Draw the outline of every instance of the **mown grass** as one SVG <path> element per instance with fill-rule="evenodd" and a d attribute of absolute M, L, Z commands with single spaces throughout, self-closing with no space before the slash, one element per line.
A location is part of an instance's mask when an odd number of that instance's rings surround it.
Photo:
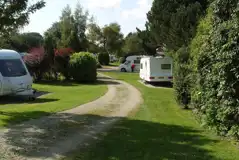
<path fill-rule="evenodd" d="M 48 92 L 49 93 L 31 102 L 31 101 L 9 97 L 0 97 L 0 127 L 6 126 L 10 124 L 20 123 L 20 122 L 28 120 L 33 118 L 37 118 L 51 114 L 57 112 L 73 108 L 96 99 L 103 95 L 107 90 L 106 84 L 84 85 L 76 84 L 68 82 L 58 82 L 54 83 L 50 83 L 34 84 L 32 87 L 40 91 Z"/>
<path fill-rule="evenodd" d="M 120 64 L 120 62 L 112 62 L 112 64 L 111 62 L 109 66 L 111 66 L 118 67 Z"/>
<path fill-rule="evenodd" d="M 227 140 L 223 140 L 212 132 L 209 131 L 202 128 L 198 122 L 196 121 L 192 112 L 188 110 L 182 110 L 177 104 L 174 98 L 174 93 L 173 89 L 167 89 L 149 88 L 138 82 L 138 74 L 120 73 L 104 73 L 114 78 L 123 80 L 133 85 L 141 91 L 144 101 L 144 102 L 140 107 L 137 113 L 131 117 L 122 119 L 121 122 L 114 126 L 110 131 L 99 136 L 101 140 L 100 140 L 88 147 L 81 149 L 69 154 L 65 159 L 70 160 L 93 160 L 91 159 L 98 160 L 235 160 L 239 159 L 239 151 L 237 147 Z"/>

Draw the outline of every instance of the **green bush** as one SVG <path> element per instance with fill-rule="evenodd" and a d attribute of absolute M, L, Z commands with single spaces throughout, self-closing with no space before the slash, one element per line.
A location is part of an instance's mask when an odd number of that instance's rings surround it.
<path fill-rule="evenodd" d="M 100 53 L 98 56 L 98 60 L 101 65 L 109 65 L 110 61 L 110 57 L 108 53 Z"/>
<path fill-rule="evenodd" d="M 210 5 L 212 12 L 209 12 L 208 15 L 199 27 L 198 34 L 193 42 L 192 49 L 191 47 L 193 60 L 195 78 L 198 79 L 193 86 L 192 95 L 192 104 L 194 105 L 202 123 L 211 128 L 216 130 L 218 134 L 225 136 L 232 136 L 238 139 L 239 137 L 239 114 L 238 110 L 239 104 L 239 53 L 239 37 L 238 33 L 239 29 L 239 6 L 237 5 L 238 1 L 232 0 L 224 1 L 226 0 L 214 0 L 211 6 Z M 200 43 L 196 43 L 199 39 Z"/>
<path fill-rule="evenodd" d="M 97 61 L 97 68 L 102 68 L 101 64 Z"/>
<path fill-rule="evenodd" d="M 126 60 L 126 58 L 124 57 L 120 57 L 119 62 L 121 64 L 123 64 Z"/>
<path fill-rule="evenodd" d="M 56 71 L 62 74 L 66 80 L 69 80 L 71 77 L 69 71 L 69 64 L 70 56 L 55 56 L 54 59 L 54 66 L 56 69 Z"/>
<path fill-rule="evenodd" d="M 74 53 L 71 57 L 70 59 L 69 72 L 71 76 L 72 76 L 75 81 L 80 82 L 89 83 L 87 82 L 92 82 L 96 81 L 97 77 L 97 62 L 96 60 L 90 53 L 86 52 L 82 52 L 78 53 Z"/>
<path fill-rule="evenodd" d="M 176 97 L 177 102 L 185 108 L 188 108 L 188 104 L 190 103 L 191 97 L 190 91 L 191 83 L 190 74 L 191 72 L 189 64 L 189 53 L 187 48 L 186 47 L 182 47 L 182 48 L 178 50 L 174 58 L 174 86 Z"/>

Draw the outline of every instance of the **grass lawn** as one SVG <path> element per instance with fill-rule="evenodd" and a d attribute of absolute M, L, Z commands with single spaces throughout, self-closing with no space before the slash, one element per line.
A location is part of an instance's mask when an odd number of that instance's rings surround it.
<path fill-rule="evenodd" d="M 57 112 L 73 108 L 82 104 L 89 102 L 98 98 L 103 95 L 107 90 L 107 86 L 103 84 L 87 85 L 83 85 L 64 82 L 58 82 L 50 84 L 45 83 L 39 84 L 34 84 L 33 88 L 34 88 L 40 91 L 49 92 L 49 93 L 31 102 L 30 101 L 13 99 L 9 97 L 6 99 L 6 97 L 1 97 L 0 102 L 0 127 L 6 126 L 12 124 L 18 123 L 32 118 L 36 118 L 47 115 Z"/>
<path fill-rule="evenodd" d="M 114 63 L 110 63 L 109 66 L 111 66 L 118 67 L 120 64 L 120 62 L 112 62 Z"/>
<path fill-rule="evenodd" d="M 207 131 L 200 127 L 200 125 L 195 119 L 191 111 L 182 110 L 175 102 L 173 89 L 159 89 L 146 87 L 138 82 L 138 74 L 120 73 L 103 73 L 118 79 L 123 80 L 137 87 L 141 92 L 144 99 L 144 104 L 141 105 L 139 111 L 134 116 L 124 119 L 107 133 L 102 133 L 100 140 L 90 147 L 72 153 L 65 159 L 70 160 L 70 159 L 87 160 L 118 160 L 239 160 L 239 152 L 238 147 L 234 145 L 230 142 L 225 140 L 222 140 L 211 132 Z"/>

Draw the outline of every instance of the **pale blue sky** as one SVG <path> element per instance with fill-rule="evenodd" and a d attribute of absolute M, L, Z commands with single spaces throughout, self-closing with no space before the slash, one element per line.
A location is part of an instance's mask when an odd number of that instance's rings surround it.
<path fill-rule="evenodd" d="M 146 19 L 146 13 L 150 10 L 153 0 L 45 0 L 47 6 L 30 16 L 30 24 L 23 29 L 24 32 L 38 32 L 42 34 L 50 27 L 52 23 L 58 21 L 62 10 L 68 3 L 73 9 L 78 2 L 80 2 L 82 6 L 90 12 L 96 18 L 97 22 L 100 26 L 113 22 L 117 22 L 121 25 L 122 31 L 125 35 L 126 34 L 137 29 L 134 29 L 137 27 L 143 29 Z M 29 0 L 33 2 L 37 0 Z"/>

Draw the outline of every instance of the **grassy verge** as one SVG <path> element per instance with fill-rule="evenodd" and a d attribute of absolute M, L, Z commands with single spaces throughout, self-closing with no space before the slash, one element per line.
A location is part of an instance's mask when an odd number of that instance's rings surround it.
<path fill-rule="evenodd" d="M 119 67 L 120 63 L 119 62 L 116 62 L 112 63 L 108 64 L 110 65 L 104 66 L 102 67 L 106 68 L 117 67 Z"/>
<path fill-rule="evenodd" d="M 36 118 L 47 115 L 57 112 L 73 108 L 82 104 L 89 102 L 98 98 L 103 95 L 107 90 L 107 86 L 103 84 L 87 85 L 82 85 L 63 82 L 56 82 L 58 83 L 46 84 L 34 84 L 34 88 L 40 91 L 48 92 L 49 93 L 31 102 L 27 101 L 19 100 L 11 98 L 1 97 L 0 102 L 0 127 L 6 126 L 10 124 L 20 123 L 21 122 L 32 118 Z"/>
<path fill-rule="evenodd" d="M 118 67 L 120 64 L 120 62 L 114 62 L 109 64 L 111 65 L 109 66 L 113 66 Z"/>
<path fill-rule="evenodd" d="M 239 159 L 239 152 L 236 146 L 231 143 L 231 142 L 221 139 L 211 132 L 204 130 L 196 121 L 191 111 L 182 110 L 175 102 L 173 89 L 166 89 L 148 88 L 138 82 L 138 74 L 116 73 L 103 73 L 118 79 L 123 80 L 137 87 L 141 92 L 144 99 L 144 104 L 142 104 L 138 112 L 134 116 L 124 119 L 107 133 L 103 133 L 100 136 L 101 140 L 98 141 L 92 146 L 70 154 L 66 159 L 69 160 L 73 159 L 77 160 L 160 160 L 235 160 Z"/>

